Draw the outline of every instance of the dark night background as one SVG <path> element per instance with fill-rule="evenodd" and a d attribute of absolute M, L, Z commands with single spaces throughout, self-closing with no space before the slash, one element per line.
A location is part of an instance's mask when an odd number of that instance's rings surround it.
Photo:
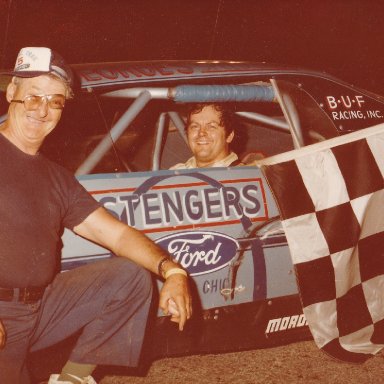
<path fill-rule="evenodd" d="M 245 60 L 295 65 L 328 72 L 350 83 L 384 95 L 384 79 L 382 73 L 384 63 L 383 46 L 384 0 L 324 0 L 320 1 L 276 0 L 68 0 L 0 0 L 0 68 L 13 68 L 17 53 L 22 46 L 48 46 L 60 52 L 69 63 L 86 62 L 164 59 L 192 59 Z"/>

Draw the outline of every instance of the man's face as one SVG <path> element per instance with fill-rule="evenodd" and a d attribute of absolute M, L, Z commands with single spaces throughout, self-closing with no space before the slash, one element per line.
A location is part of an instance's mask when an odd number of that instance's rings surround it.
<path fill-rule="evenodd" d="M 216 110 L 213 106 L 205 106 L 201 112 L 190 115 L 190 122 L 187 128 L 188 143 L 193 154 L 195 156 L 198 167 L 207 167 L 212 166 L 212 164 L 226 157 L 229 153 L 229 144 L 233 138 L 233 132 L 228 136 L 226 136 L 225 128 L 220 124 L 221 118 L 220 112 Z"/>
<path fill-rule="evenodd" d="M 7 127 L 8 133 L 17 146 L 21 148 L 38 148 L 42 143 L 44 139 L 55 127 L 59 121 L 63 110 L 50 108 L 46 99 L 42 99 L 42 101 L 37 109 L 32 111 L 27 111 L 22 103 L 11 102 L 8 112 L 8 122 Z M 64 83 L 49 76 L 43 75 L 38 77 L 21 79 L 17 84 L 12 82 L 8 87 L 7 92 L 7 99 L 9 103 L 12 100 L 24 100 L 25 97 L 31 95 L 50 95 L 57 94 L 66 95 L 66 87 Z"/>

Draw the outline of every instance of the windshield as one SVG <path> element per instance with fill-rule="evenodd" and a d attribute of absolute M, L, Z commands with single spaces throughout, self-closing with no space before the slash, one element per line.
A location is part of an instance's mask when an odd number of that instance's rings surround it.
<path fill-rule="evenodd" d="M 95 93 L 90 93 L 67 103 L 62 119 L 57 127 L 45 141 L 42 150 L 48 157 L 75 172 L 96 148 L 103 139 L 109 141 L 109 148 L 93 168 L 90 173 L 136 172 L 154 169 L 154 155 L 156 140 L 160 149 L 157 169 L 167 169 L 177 163 L 185 161 L 192 155 L 185 141 L 184 125 L 186 120 L 186 110 L 192 103 L 179 103 L 169 100 L 151 99 L 126 127 L 118 138 L 113 140 L 110 134 L 111 129 L 127 111 L 136 98 L 118 98 L 104 97 Z M 277 103 L 262 103 L 244 102 L 242 103 L 231 103 L 233 109 L 237 112 L 236 127 L 236 136 L 231 149 L 242 158 L 256 152 L 263 156 L 269 156 L 289 150 L 293 148 L 292 139 L 281 108 Z"/>

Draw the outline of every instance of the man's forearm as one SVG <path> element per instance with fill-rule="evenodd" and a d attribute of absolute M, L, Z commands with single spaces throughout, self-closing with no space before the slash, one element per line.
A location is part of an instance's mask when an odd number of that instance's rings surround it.
<path fill-rule="evenodd" d="M 127 228 L 124 234 L 122 233 L 121 238 L 114 251 L 116 255 L 126 257 L 147 269 L 165 279 L 165 275 L 170 269 L 177 268 L 181 268 L 181 266 L 171 258 L 169 254 L 142 233 L 132 228 Z"/>

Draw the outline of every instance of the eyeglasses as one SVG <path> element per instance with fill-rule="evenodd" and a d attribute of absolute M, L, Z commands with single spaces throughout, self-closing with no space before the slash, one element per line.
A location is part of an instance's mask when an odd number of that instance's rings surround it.
<path fill-rule="evenodd" d="M 23 103 L 26 111 L 34 111 L 40 108 L 40 107 L 45 100 L 51 109 L 63 109 L 65 104 L 65 96 L 61 94 L 52 94 L 50 95 L 28 95 L 22 100 L 16 100 L 14 99 L 10 102 Z"/>

